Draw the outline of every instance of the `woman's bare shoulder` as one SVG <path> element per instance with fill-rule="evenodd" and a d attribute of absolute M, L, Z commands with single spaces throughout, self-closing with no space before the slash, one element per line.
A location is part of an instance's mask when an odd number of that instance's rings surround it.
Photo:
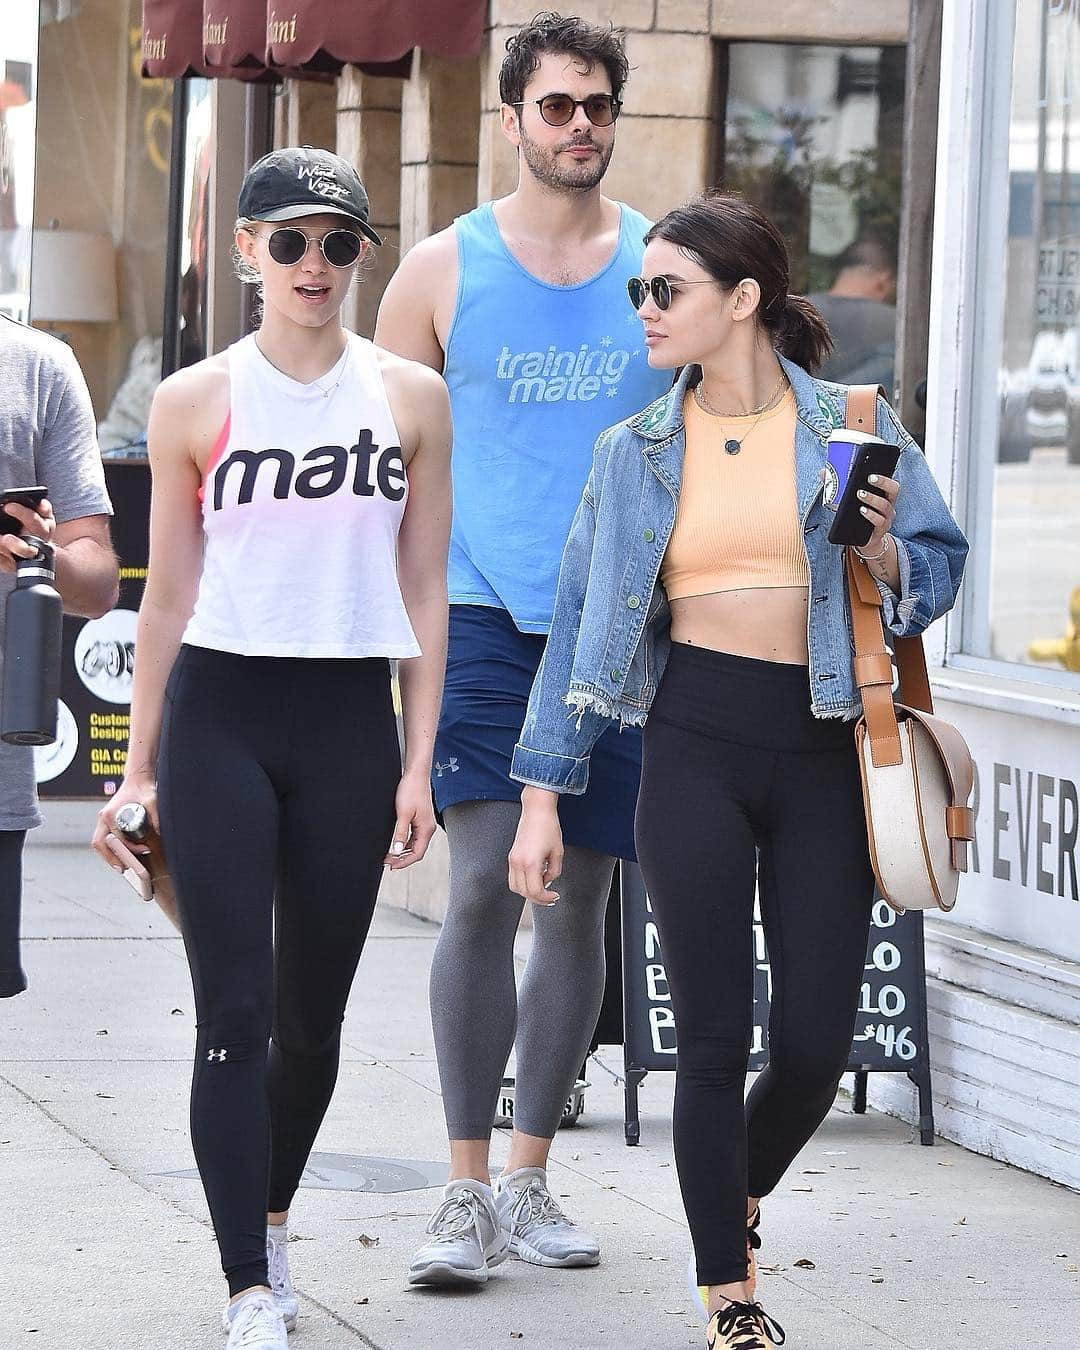
<path fill-rule="evenodd" d="M 218 436 L 230 410 L 230 386 L 227 354 L 221 353 L 170 374 L 155 391 L 151 415 L 150 435 L 152 454 L 155 447 L 185 450 L 198 464 L 203 461 Z"/>

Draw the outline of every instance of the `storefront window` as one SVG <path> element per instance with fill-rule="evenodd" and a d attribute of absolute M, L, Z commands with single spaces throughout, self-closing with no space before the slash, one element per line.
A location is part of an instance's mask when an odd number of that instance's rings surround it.
<path fill-rule="evenodd" d="M 0 313 L 23 322 L 28 321 L 35 162 L 35 105 L 37 80 L 38 0 L 7 0 L 0 32 Z"/>
<path fill-rule="evenodd" d="M 160 378 L 172 91 L 171 82 L 140 79 L 141 0 L 42 0 L 37 41 L 36 177 L 33 208 L 33 269 L 30 314 L 33 321 L 69 343 L 86 378 L 97 417 L 99 440 L 106 455 L 145 455 L 145 433 L 151 397 Z M 18 12 L 26 0 L 4 0 L 0 7 L 0 50 L 7 44 L 9 7 Z"/>
<path fill-rule="evenodd" d="M 987 531 L 975 553 L 982 575 L 972 603 L 983 606 L 969 627 L 969 647 L 975 656 L 1080 673 L 1080 418 L 1080 107 L 1075 104 L 1080 67 L 1080 15 L 1073 0 L 1017 0 L 1008 150 L 1007 232 L 1001 326 L 994 340 L 998 373 L 998 432 L 993 469 L 992 512 L 976 511 L 973 531 Z"/>
<path fill-rule="evenodd" d="M 726 90 L 725 128 L 714 180 L 727 189 L 740 191 L 769 215 L 785 235 L 792 258 L 791 291 L 811 294 L 832 328 L 837 350 L 821 374 L 845 382 L 877 382 L 892 390 L 894 369 L 896 254 L 900 213 L 905 52 L 903 47 L 842 47 L 794 44 L 733 43 L 721 48 L 721 81 Z"/>

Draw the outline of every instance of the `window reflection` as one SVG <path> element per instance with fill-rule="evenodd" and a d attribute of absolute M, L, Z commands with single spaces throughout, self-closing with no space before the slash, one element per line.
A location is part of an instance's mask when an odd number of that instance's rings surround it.
<path fill-rule="evenodd" d="M 839 47 L 815 45 L 739 43 L 727 47 L 725 136 L 717 180 L 726 188 L 743 192 L 774 220 L 787 240 L 792 262 L 791 291 L 811 294 L 832 329 L 837 351 L 821 374 L 846 383 L 878 382 L 891 390 L 894 380 L 896 255 L 901 194 L 904 52 L 902 47 Z"/>
<path fill-rule="evenodd" d="M 1065 632 L 1071 595 L 1080 585 L 1080 177 L 1076 165 L 1080 143 L 1080 119 L 1073 107 L 1073 87 L 1080 73 L 1080 35 L 1073 8 L 1056 0 L 1018 0 L 1009 142 L 1008 234 L 998 387 L 999 421 L 994 478 L 988 649 L 979 653 L 1012 662 L 1043 660 L 1062 665 L 1060 639 Z"/>
<path fill-rule="evenodd" d="M 186 120 L 184 132 L 182 231 L 180 252 L 179 343 L 179 364 L 186 367 L 207 356 L 208 289 L 209 191 L 212 156 L 212 109 L 210 80 L 196 79 L 188 82 L 186 92 Z"/>

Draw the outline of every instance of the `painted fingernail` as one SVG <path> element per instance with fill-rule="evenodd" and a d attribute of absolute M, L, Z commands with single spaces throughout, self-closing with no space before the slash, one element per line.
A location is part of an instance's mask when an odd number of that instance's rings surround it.
<path fill-rule="evenodd" d="M 861 507 L 860 510 L 862 514 L 867 516 L 870 514 L 869 509 L 865 507 Z"/>
<path fill-rule="evenodd" d="M 869 494 L 863 490 L 859 490 L 857 494 L 860 499 L 866 499 Z"/>
<path fill-rule="evenodd" d="M 399 841 L 394 841 L 391 846 L 390 852 L 394 855 L 399 855 L 404 852 L 405 846 L 403 842 Z"/>
<path fill-rule="evenodd" d="M 877 474 L 870 474 L 867 481 L 872 484 L 877 483 L 879 480 Z"/>

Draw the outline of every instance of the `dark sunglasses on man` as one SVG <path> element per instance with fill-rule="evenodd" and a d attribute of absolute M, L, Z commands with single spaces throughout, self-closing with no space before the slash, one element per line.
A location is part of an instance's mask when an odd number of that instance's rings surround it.
<path fill-rule="evenodd" d="M 573 119 L 579 107 L 583 108 L 590 123 L 596 126 L 604 127 L 612 125 L 617 119 L 621 110 L 621 103 L 608 94 L 593 94 L 580 101 L 565 93 L 550 93 L 539 99 L 514 103 L 509 106 L 521 108 L 535 102 L 542 118 L 549 125 L 559 127 L 568 125 Z"/>
<path fill-rule="evenodd" d="M 299 263 L 305 256 L 310 245 L 317 243 L 324 259 L 330 266 L 340 269 L 348 267 L 355 263 L 359 257 L 363 247 L 363 238 L 354 231 L 342 228 L 333 229 L 320 237 L 308 235 L 297 227 L 288 226 L 275 229 L 265 236 L 269 254 L 272 260 L 281 265 L 290 266 Z M 249 228 L 248 233 L 256 236 L 257 232 Z"/>

